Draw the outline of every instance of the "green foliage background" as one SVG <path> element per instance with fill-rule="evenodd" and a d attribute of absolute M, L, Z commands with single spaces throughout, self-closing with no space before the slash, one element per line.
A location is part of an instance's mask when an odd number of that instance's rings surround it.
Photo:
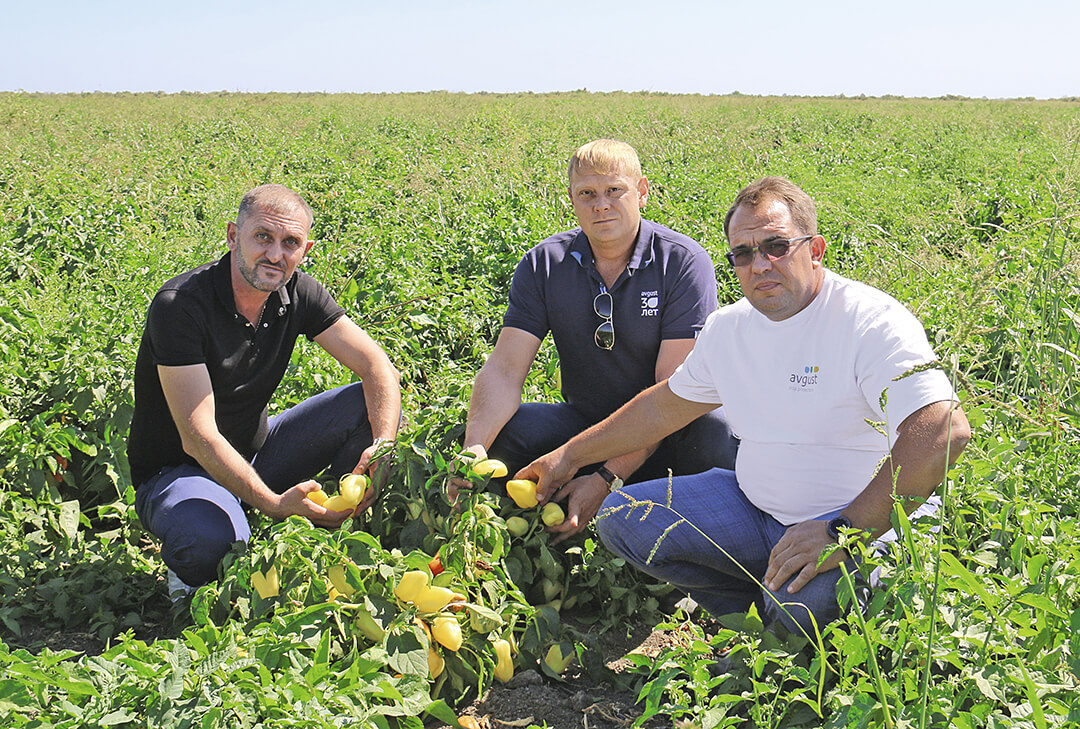
<path fill-rule="evenodd" d="M 752 629 L 723 635 L 743 670 L 715 678 L 704 667 L 716 646 L 702 640 L 639 668 L 646 712 L 665 711 L 709 727 L 751 721 L 756 725 L 857 725 L 1057 726 L 1080 719 L 1075 708 L 1080 628 L 1077 533 L 1080 318 L 1077 260 L 1080 237 L 1080 106 L 1071 102 L 713 97 L 613 94 L 435 95 L 0 95 L 0 557 L 0 638 L 19 646 L 29 626 L 93 632 L 113 646 L 100 658 L 0 648 L 0 710 L 29 725 L 69 725 L 63 702 L 96 691 L 102 725 L 146 686 L 175 677 L 156 705 L 160 722 L 183 715 L 220 727 L 283 720 L 295 709 L 226 699 L 199 709 L 199 698 L 248 636 L 232 623 L 200 628 L 204 635 L 142 644 L 125 630 L 164 620 L 160 567 L 133 516 L 124 447 L 132 403 L 131 374 L 146 305 L 162 281 L 223 252 L 224 226 L 245 189 L 277 181 L 301 191 L 316 211 L 316 246 L 307 266 L 386 349 L 403 374 L 414 471 L 402 474 L 404 493 L 414 495 L 460 436 L 472 377 L 494 344 L 513 267 L 527 247 L 574 222 L 565 195 L 565 161 L 576 146 L 597 136 L 623 139 L 637 148 L 653 187 L 647 216 L 697 238 L 715 257 L 724 302 L 739 295 L 722 259 L 722 217 L 738 188 L 767 173 L 790 177 L 816 198 L 830 267 L 893 293 L 923 321 L 976 426 L 975 439 L 947 482 L 941 531 L 914 530 L 884 565 L 889 588 L 880 592 L 866 622 L 829 627 L 816 649 L 778 643 Z M 350 377 L 314 346 L 301 348 L 273 406 L 280 409 Z M 554 398 L 554 350 L 546 344 L 527 384 L 526 398 Z M 146 666 L 111 690 L 101 688 L 110 661 Z M 288 693 L 304 682 L 276 672 L 259 685 Z M 379 523 L 383 537 L 394 537 L 392 508 Z M 262 622 L 254 631 L 278 641 L 282 633 Z"/>

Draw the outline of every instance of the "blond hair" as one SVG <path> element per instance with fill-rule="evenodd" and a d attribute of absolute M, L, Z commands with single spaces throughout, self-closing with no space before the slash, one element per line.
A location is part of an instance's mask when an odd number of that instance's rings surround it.
<path fill-rule="evenodd" d="M 598 139 L 585 144 L 578 148 L 568 162 L 568 180 L 572 181 L 574 173 L 586 166 L 601 174 L 610 174 L 625 173 L 636 181 L 642 177 L 642 171 L 637 152 L 629 145 L 620 141 L 608 139 Z"/>

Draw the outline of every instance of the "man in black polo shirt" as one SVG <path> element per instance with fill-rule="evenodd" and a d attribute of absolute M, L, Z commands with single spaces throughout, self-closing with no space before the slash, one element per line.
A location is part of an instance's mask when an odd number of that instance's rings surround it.
<path fill-rule="evenodd" d="M 718 306 L 714 267 L 706 251 L 692 239 L 640 217 L 650 189 L 635 151 L 626 143 L 598 139 L 579 148 L 569 162 L 569 195 L 580 227 L 548 238 L 527 253 L 515 271 L 507 310 L 496 347 L 475 379 L 465 435 L 466 450 L 479 456 L 504 460 L 512 473 L 609 415 L 643 389 L 667 378 L 689 353 L 706 318 Z M 734 468 L 736 444 L 720 411 L 707 414 L 664 442 L 584 468 L 554 496 L 554 500 L 568 500 L 566 522 L 552 531 L 560 532 L 556 542 L 581 530 L 591 521 L 610 489 L 623 483 L 665 476 L 669 467 L 677 474 L 691 474 L 717 467 Z M 550 330 L 559 355 L 564 403 L 521 403 L 522 386 L 543 339 Z"/>
<path fill-rule="evenodd" d="M 248 192 L 241 201 L 236 222 L 227 223 L 228 253 L 221 259 L 175 277 L 162 286 L 150 305 L 136 364 L 134 413 L 127 450 L 132 478 L 137 487 L 136 509 L 142 523 L 161 540 L 165 564 L 186 586 L 201 585 L 215 578 L 218 564 L 233 542 L 248 540 L 250 532 L 241 502 L 277 519 L 298 514 L 321 526 L 335 529 L 355 512 L 330 511 L 304 497 L 319 486 L 311 478 L 328 466 L 335 475 L 366 472 L 378 445 L 395 437 L 400 417 L 399 375 L 381 348 L 338 307 L 322 285 L 296 268 L 314 243 L 308 237 L 314 215 L 300 195 L 281 185 L 263 185 Z M 311 338 L 362 381 L 326 391 L 268 420 L 268 403 L 286 370 L 298 335 Z M 377 496 L 372 488 L 357 508 L 367 509 Z"/>

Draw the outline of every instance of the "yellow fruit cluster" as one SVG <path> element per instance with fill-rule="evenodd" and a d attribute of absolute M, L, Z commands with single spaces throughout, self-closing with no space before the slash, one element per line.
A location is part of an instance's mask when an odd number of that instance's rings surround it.
<path fill-rule="evenodd" d="M 507 493 L 518 507 L 525 509 L 536 507 L 539 502 L 537 496 L 538 483 L 526 479 L 513 479 L 506 483 Z M 541 511 L 541 518 L 547 526 L 556 526 L 562 524 L 565 520 L 565 514 L 561 506 L 553 502 L 548 502 Z M 514 529 L 520 529 L 520 523 Z M 508 519 L 507 525 L 509 529 L 510 524 Z"/>
<path fill-rule="evenodd" d="M 339 479 L 339 493 L 333 496 L 329 496 L 319 488 L 307 494 L 307 499 L 329 510 L 338 511 L 353 511 L 363 499 L 371 484 L 370 478 L 364 474 L 347 473 Z"/>

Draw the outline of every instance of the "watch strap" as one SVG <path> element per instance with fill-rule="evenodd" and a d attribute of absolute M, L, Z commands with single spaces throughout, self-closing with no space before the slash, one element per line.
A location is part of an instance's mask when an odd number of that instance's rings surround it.
<path fill-rule="evenodd" d="M 602 465 L 596 472 L 607 484 L 609 492 L 622 487 L 624 483 L 622 479 L 609 470 L 607 467 Z"/>

